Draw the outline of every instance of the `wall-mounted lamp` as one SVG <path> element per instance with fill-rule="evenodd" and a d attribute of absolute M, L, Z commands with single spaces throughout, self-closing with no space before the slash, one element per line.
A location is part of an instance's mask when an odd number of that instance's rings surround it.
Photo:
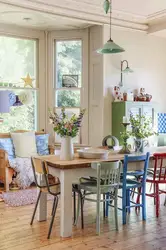
<path fill-rule="evenodd" d="M 134 71 L 129 67 L 128 62 L 127 60 L 123 60 L 122 62 L 121 60 L 121 80 L 119 85 L 122 87 L 123 85 L 123 73 L 133 73 Z M 126 67 L 125 68 L 123 67 L 124 63 L 126 63 Z"/>

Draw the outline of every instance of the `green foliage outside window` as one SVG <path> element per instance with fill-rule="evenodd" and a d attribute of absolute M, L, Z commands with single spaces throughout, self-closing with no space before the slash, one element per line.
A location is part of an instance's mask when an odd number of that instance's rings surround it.
<path fill-rule="evenodd" d="M 82 61 L 82 44 L 80 40 L 78 40 L 73 41 L 61 41 L 57 42 L 57 71 L 57 83 L 56 88 L 61 88 L 62 86 L 62 76 L 66 74 L 73 75 L 78 75 L 79 80 L 78 83 L 78 87 L 81 87 L 81 81 Z M 79 91 L 65 90 L 63 91 L 57 91 L 57 107 L 63 107 L 61 106 L 68 107 L 79 107 L 80 105 L 80 93 Z"/>

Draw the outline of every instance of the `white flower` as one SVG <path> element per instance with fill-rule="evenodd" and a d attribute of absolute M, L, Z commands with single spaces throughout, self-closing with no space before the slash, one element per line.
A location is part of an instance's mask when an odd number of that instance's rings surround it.
<path fill-rule="evenodd" d="M 53 124 L 53 120 L 51 119 L 49 119 L 49 124 Z"/>
<path fill-rule="evenodd" d="M 32 97 L 32 92 L 30 91 L 23 91 L 22 92 L 21 91 L 19 95 L 19 99 L 24 105 L 28 105 L 32 103 L 33 95 Z"/>

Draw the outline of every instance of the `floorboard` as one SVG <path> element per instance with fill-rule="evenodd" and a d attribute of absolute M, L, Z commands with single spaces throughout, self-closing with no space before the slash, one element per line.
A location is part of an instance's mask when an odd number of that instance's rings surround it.
<path fill-rule="evenodd" d="M 0 250 L 33 250 L 37 249 L 44 250 L 68 250 L 103 250 L 107 249 L 114 250 L 166 250 L 166 207 L 163 205 L 165 196 L 161 196 L 160 216 L 157 220 L 155 216 L 155 207 L 151 198 L 147 198 L 147 222 L 142 222 L 140 213 L 136 214 L 134 209 L 131 210 L 131 213 L 128 217 L 127 225 L 122 226 L 121 221 L 121 211 L 119 211 L 119 231 L 116 233 L 114 223 L 113 210 L 110 208 L 109 217 L 105 219 L 103 219 L 101 211 L 101 235 L 96 237 L 95 230 L 95 204 L 88 202 L 85 203 L 84 213 L 85 221 L 85 229 L 81 230 L 80 220 L 77 227 L 73 227 L 73 234 L 72 238 L 63 240 L 59 237 L 60 225 L 59 208 L 58 208 L 53 230 L 50 240 L 47 240 L 47 235 L 50 219 L 52 201 L 48 201 L 48 220 L 45 222 L 38 222 L 35 219 L 32 227 L 29 223 L 33 210 L 35 204 L 21 207 L 9 207 L 2 202 L 0 202 Z"/>

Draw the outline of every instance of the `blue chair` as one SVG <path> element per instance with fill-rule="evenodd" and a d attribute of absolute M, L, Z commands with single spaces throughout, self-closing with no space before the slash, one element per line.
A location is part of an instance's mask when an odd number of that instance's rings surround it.
<path fill-rule="evenodd" d="M 123 199 L 122 200 L 122 208 L 118 208 L 123 211 L 122 212 L 122 216 L 123 224 L 126 224 L 126 216 L 128 211 L 130 214 L 130 208 L 135 207 L 142 207 L 142 219 L 146 221 L 146 200 L 145 196 L 146 192 L 146 183 L 147 171 L 149 163 L 149 159 L 150 155 L 148 152 L 146 155 L 139 155 L 133 156 L 125 155 L 124 159 L 123 174 L 122 182 L 121 186 L 122 190 L 122 197 L 118 196 Z M 128 163 L 131 162 L 144 162 L 144 168 L 142 172 L 142 177 L 140 182 L 135 180 L 129 179 L 128 176 L 130 175 L 134 175 L 134 171 L 132 172 L 128 172 Z M 142 203 L 138 204 L 133 201 L 130 200 L 130 192 L 139 193 L 135 190 L 137 189 L 141 190 L 140 196 L 141 194 L 142 196 Z M 108 208 L 109 206 L 113 207 L 113 205 L 107 202 L 106 205 L 106 216 L 108 216 Z M 106 195 L 109 196 L 109 194 Z"/>

